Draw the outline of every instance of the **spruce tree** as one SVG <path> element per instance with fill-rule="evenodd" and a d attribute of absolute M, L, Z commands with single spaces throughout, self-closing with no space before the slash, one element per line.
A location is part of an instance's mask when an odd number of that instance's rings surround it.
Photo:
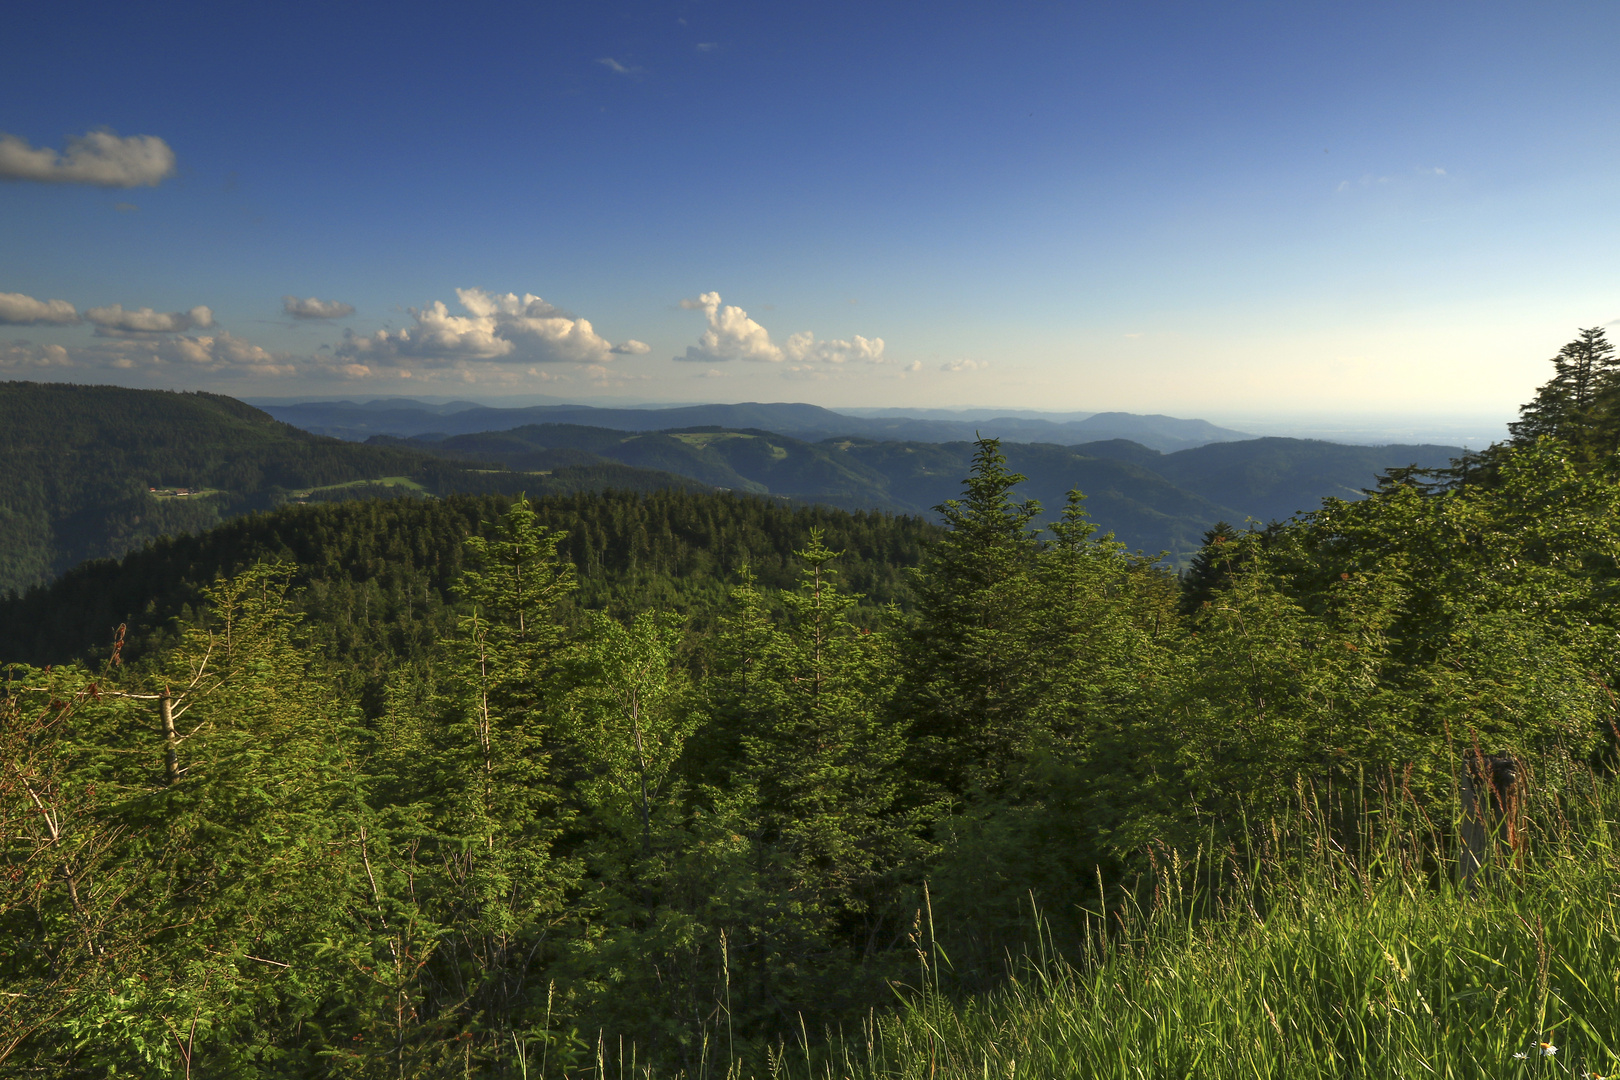
<path fill-rule="evenodd" d="M 952 794 L 998 790 L 1012 764 L 1033 744 L 1032 711 L 1038 691 L 1039 658 L 1029 644 L 1038 597 L 1031 582 L 1038 545 L 1032 522 L 1041 511 L 1035 500 L 1016 501 L 1012 492 L 1026 477 L 1009 470 L 998 440 L 981 438 L 962 497 L 935 507 L 948 530 L 934 547 L 915 579 L 917 618 L 908 643 L 903 699 L 914 725 L 916 751 L 923 774 Z"/>

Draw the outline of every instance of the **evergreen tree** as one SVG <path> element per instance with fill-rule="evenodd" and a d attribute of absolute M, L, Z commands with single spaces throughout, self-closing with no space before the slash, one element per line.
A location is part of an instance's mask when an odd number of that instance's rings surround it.
<path fill-rule="evenodd" d="M 571 893 L 581 869 L 557 844 L 569 821 L 551 761 L 564 700 L 559 678 L 566 640 L 555 610 L 574 587 L 573 570 L 557 556 L 563 536 L 539 524 L 531 505 L 519 498 L 486 537 L 471 537 L 461 589 L 471 604 L 431 694 L 396 696 L 397 711 L 383 721 L 387 739 L 399 747 L 420 746 L 421 756 L 395 765 L 408 774 L 402 786 L 416 796 L 389 857 L 396 865 L 417 865 L 415 891 L 430 923 L 442 929 L 423 975 L 428 985 L 424 1013 L 476 1034 L 473 1061 L 499 1060 L 508 1050 L 513 1031 L 525 1030 L 545 1001 L 536 973 L 561 945 Z"/>
<path fill-rule="evenodd" d="M 1559 439 L 1584 453 L 1614 453 L 1616 436 L 1620 434 L 1620 417 L 1615 416 L 1616 396 L 1620 388 L 1620 364 L 1602 326 L 1579 330 L 1579 337 L 1564 346 L 1552 360 L 1556 375 L 1540 387 L 1535 398 L 1520 408 L 1521 419 L 1509 425 L 1515 443 L 1528 443 L 1543 435 Z"/>
<path fill-rule="evenodd" d="M 915 577 L 917 616 L 907 644 L 903 694 L 904 707 L 912 720 L 920 768 L 931 781 L 956 794 L 999 789 L 1010 767 L 1036 740 L 1032 717 L 1041 660 L 1029 645 L 1038 598 L 1031 581 L 1037 548 L 1036 531 L 1031 525 L 1041 508 L 1035 500 L 1014 501 L 1013 490 L 1026 477 L 1008 470 L 998 439 L 980 439 L 963 496 L 936 507 L 947 529 Z"/>

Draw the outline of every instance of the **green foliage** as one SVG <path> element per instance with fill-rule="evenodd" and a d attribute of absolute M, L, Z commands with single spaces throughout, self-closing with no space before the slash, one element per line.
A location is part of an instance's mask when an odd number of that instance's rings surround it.
<path fill-rule="evenodd" d="M 296 564 L 294 603 L 320 641 L 377 685 L 395 659 L 420 660 L 436 641 L 452 633 L 464 603 L 456 583 L 466 561 L 462 542 L 470 535 L 484 535 L 512 502 L 504 496 L 451 496 L 441 500 L 407 498 L 316 506 L 291 506 L 234 520 L 200 535 L 165 538 L 120 560 L 85 563 L 52 584 L 0 603 L 0 659 L 40 664 L 104 658 L 116 626 L 128 623 L 128 655 L 163 646 L 171 638 L 173 621 L 200 610 L 204 585 L 267 559 Z M 845 575 L 870 600 L 867 611 L 890 602 L 910 604 L 907 572 L 937 529 L 918 519 L 790 506 L 734 495 L 664 491 L 644 495 L 620 492 L 544 497 L 531 502 L 542 523 L 567 535 L 559 547 L 573 563 L 581 587 L 571 607 L 609 610 L 623 619 L 646 607 L 690 615 L 700 627 L 724 601 L 726 576 L 746 561 L 773 588 L 789 587 L 797 578 L 795 550 L 812 527 L 845 550 Z"/>
<path fill-rule="evenodd" d="M 937 508 L 948 528 L 917 577 L 917 618 L 905 664 L 907 709 L 913 718 L 926 774 L 948 792 L 959 795 L 975 790 L 998 791 L 1016 757 L 1031 752 L 1038 736 L 1030 723 L 1039 659 L 1027 645 L 1037 601 L 1031 586 L 1037 548 L 1034 521 L 1041 509 L 1034 501 L 1014 502 L 1012 491 L 1025 477 L 1009 471 L 997 440 L 981 440 L 962 500 L 950 499 Z"/>
<path fill-rule="evenodd" d="M 1142 1076 L 1437 1077 L 1606 1076 L 1620 1067 L 1620 999 L 1612 976 L 1620 958 L 1620 920 L 1611 879 L 1618 868 L 1614 827 L 1620 796 L 1611 782 L 1543 805 L 1541 842 L 1532 868 L 1496 889 L 1465 896 L 1423 872 L 1424 860 L 1449 856 L 1427 830 L 1382 832 L 1363 848 L 1341 851 L 1322 822 L 1289 815 L 1276 821 L 1275 845 L 1239 898 L 1210 912 L 1220 881 L 1245 870 L 1219 854 L 1163 860 L 1143 882 L 1142 896 L 1102 922 L 1092 908 L 1090 949 L 1078 962 L 1037 956 L 995 993 L 961 1001 L 942 994 L 926 968 L 904 1005 L 853 1034 L 834 1035 L 789 1058 L 792 1075 L 811 1077 L 1138 1077 Z"/>
<path fill-rule="evenodd" d="M 100 666 L 9 667 L 0 714 L 0 1075 L 319 1076 L 583 1075 L 629 1053 L 638 1068 L 782 1075 L 787 1042 L 802 1046 L 806 1072 L 1150 1074 L 1494 1074 L 1515 1047 L 1555 1031 L 1585 1067 L 1613 1067 L 1612 783 L 1620 629 L 1620 466 L 1567 431 L 1493 449 L 1487 470 L 1433 484 L 1408 470 L 1370 493 L 1264 529 L 1214 531 L 1182 581 L 1093 525 L 1078 491 L 1046 522 L 995 440 L 981 440 L 961 495 L 937 508 L 946 526 L 693 492 L 398 500 L 283 508 L 90 567 L 5 605 L 3 623 L 42 616 L 31 647 L 47 650 L 127 622 Z M 1475 895 L 1449 891 L 1459 834 L 1458 762 L 1472 751 L 1515 756 L 1530 810 L 1515 865 L 1493 864 Z M 817 1038 L 865 1024 L 867 1046 Z"/>
<path fill-rule="evenodd" d="M 1540 387 L 1535 398 L 1521 408 L 1521 420 L 1509 425 L 1516 443 L 1530 443 L 1543 436 L 1556 438 L 1585 453 L 1612 453 L 1618 448 L 1614 438 L 1620 432 L 1614 410 L 1620 385 L 1620 365 L 1602 327 L 1585 328 L 1552 359 L 1556 375 Z"/>

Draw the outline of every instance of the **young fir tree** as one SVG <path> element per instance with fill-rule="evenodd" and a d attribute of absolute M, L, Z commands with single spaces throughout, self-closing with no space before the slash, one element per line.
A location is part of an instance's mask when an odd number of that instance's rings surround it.
<path fill-rule="evenodd" d="M 1029 640 L 1039 600 L 1032 579 L 1038 542 L 1032 523 L 1041 510 L 1036 500 L 1014 501 L 1013 490 L 1026 477 L 1009 471 L 998 440 L 981 438 L 962 497 L 936 507 L 947 529 L 915 576 L 916 618 L 907 643 L 902 702 L 911 721 L 919 767 L 929 781 L 956 795 L 999 789 L 1016 761 L 1035 745 L 1034 708 L 1039 692 L 1041 659 Z"/>
<path fill-rule="evenodd" d="M 838 589 L 833 564 L 839 555 L 826 547 L 819 530 L 812 530 L 809 545 L 797 553 L 803 564 L 799 589 L 780 595 L 788 617 L 765 678 L 774 684 L 742 737 L 737 789 L 751 794 L 756 833 L 763 848 L 761 885 L 771 900 L 755 930 L 759 961 L 754 975 L 760 994 L 776 1001 L 780 1020 L 847 1004 L 867 988 L 851 978 L 853 966 L 867 960 L 894 930 L 892 903 L 897 877 L 920 856 L 913 821 L 897 808 L 904 737 L 889 720 L 889 699 L 895 680 L 895 655 L 886 634 L 855 625 L 849 616 L 859 597 Z"/>
<path fill-rule="evenodd" d="M 573 569 L 557 556 L 562 535 L 540 525 L 530 504 L 519 499 L 488 536 L 467 540 L 469 562 L 460 589 L 472 607 L 447 651 L 431 695 L 395 696 L 401 710 L 386 719 L 390 740 L 421 749 L 415 759 L 399 765 L 412 773 L 402 786 L 414 796 L 392 861 L 418 864 L 413 890 L 429 922 L 443 929 L 424 973 L 426 1014 L 476 1033 L 474 1045 L 463 1048 L 473 1062 L 497 1060 L 509 1051 L 511 1034 L 544 1012 L 545 992 L 536 975 L 558 945 L 580 868 L 556 846 L 567 823 L 551 761 L 562 703 L 559 670 L 566 639 L 555 618 L 555 608 L 574 588 Z"/>

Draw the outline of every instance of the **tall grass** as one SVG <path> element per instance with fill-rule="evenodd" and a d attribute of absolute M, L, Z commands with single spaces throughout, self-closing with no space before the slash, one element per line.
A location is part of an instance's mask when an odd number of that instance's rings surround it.
<path fill-rule="evenodd" d="M 1260 829 L 1251 852 L 1160 853 L 1137 901 L 1090 915 L 1092 931 L 1085 956 L 1061 958 L 1040 946 L 1010 966 L 1011 978 L 995 993 L 961 1000 L 941 990 L 948 960 L 921 935 L 916 986 L 900 989 L 895 1010 L 869 1016 L 858 1031 L 804 1033 L 760 1063 L 718 1062 L 707 1074 L 869 1078 L 1288 1077 L 1429 1077 L 1606 1076 L 1620 1072 L 1620 901 L 1620 789 L 1566 769 L 1559 782 L 1532 789 L 1530 848 L 1520 867 L 1502 858 L 1469 889 L 1453 882 L 1452 821 L 1438 826 L 1409 800 L 1366 805 L 1359 839 L 1349 851 L 1314 813 Z"/>
<path fill-rule="evenodd" d="M 1317 815 L 1305 813 L 1262 832 L 1255 853 L 1180 861 L 1172 852 L 1158 859 L 1151 896 L 1097 921 L 1092 958 L 1071 963 L 1038 954 L 999 993 L 953 1002 L 928 980 L 902 1008 L 868 1022 L 869 1053 L 834 1042 L 835 1073 L 855 1077 L 1488 1077 L 1530 1075 L 1605 1076 L 1620 1069 L 1620 870 L 1616 844 L 1620 791 L 1565 770 L 1565 792 L 1543 788 L 1532 806 L 1533 837 L 1522 869 L 1503 858 L 1470 889 L 1457 886 L 1446 868 L 1454 857 L 1448 834 L 1410 804 L 1385 800 L 1382 823 L 1371 809 L 1355 852 L 1333 841 Z"/>

